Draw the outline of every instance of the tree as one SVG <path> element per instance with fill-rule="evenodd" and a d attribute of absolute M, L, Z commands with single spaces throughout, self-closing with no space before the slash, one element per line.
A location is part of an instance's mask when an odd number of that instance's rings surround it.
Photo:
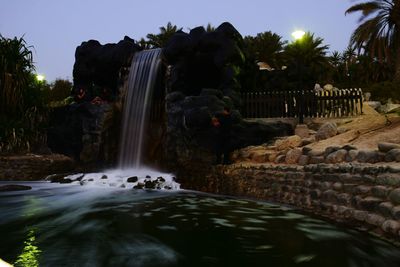
<path fill-rule="evenodd" d="M 381 62 L 389 62 L 394 61 L 395 70 L 394 81 L 400 81 L 400 0 L 374 0 L 361 3 L 358 3 L 350 7 L 345 13 L 346 14 L 357 12 L 361 12 L 361 16 L 359 20 L 359 25 L 352 34 L 350 41 L 350 45 L 358 50 L 359 53 L 367 55 L 372 58 L 376 58 Z"/>
<path fill-rule="evenodd" d="M 147 43 L 152 47 L 150 48 L 160 48 L 164 47 L 171 37 L 178 31 L 182 30 L 182 28 L 177 29 L 179 28 L 175 25 L 171 25 L 173 24 L 169 21 L 166 26 L 167 27 L 161 27 L 159 28 L 160 32 L 159 34 L 147 34 L 147 39 L 148 39 Z"/>
<path fill-rule="evenodd" d="M 302 38 L 289 44 L 285 47 L 283 52 L 284 60 L 287 66 L 288 78 L 291 82 L 294 89 L 305 89 L 313 88 L 314 84 L 322 79 L 326 79 L 326 74 L 329 67 L 329 62 L 326 56 L 328 45 L 323 45 L 323 39 L 318 37 L 314 37 L 314 35 L 310 33 L 306 33 Z"/>
<path fill-rule="evenodd" d="M 254 58 L 258 62 L 263 62 L 268 63 L 271 67 L 276 68 L 280 68 L 281 60 L 281 53 L 286 42 L 282 41 L 282 37 L 270 31 L 266 31 L 268 32 L 258 33 L 255 37 L 249 36 L 244 37 L 244 45 L 247 55 Z"/>
<path fill-rule="evenodd" d="M 32 54 L 30 50 L 31 47 L 27 45 L 23 37 L 10 39 L 0 35 L 0 113 L 4 115 L 10 114 L 14 114 L 17 112 L 22 112 L 24 90 L 26 90 L 30 80 L 31 73 L 34 69 Z"/>

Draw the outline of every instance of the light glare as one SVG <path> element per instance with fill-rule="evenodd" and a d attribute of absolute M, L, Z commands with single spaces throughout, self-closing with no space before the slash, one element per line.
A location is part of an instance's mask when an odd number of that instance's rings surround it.
<path fill-rule="evenodd" d="M 302 38 L 305 34 L 305 32 L 301 30 L 297 30 L 293 32 L 292 35 L 293 36 L 295 40 L 298 40 Z"/>
<path fill-rule="evenodd" d="M 45 76 L 43 75 L 37 74 L 36 77 L 37 81 L 41 82 L 45 80 Z"/>

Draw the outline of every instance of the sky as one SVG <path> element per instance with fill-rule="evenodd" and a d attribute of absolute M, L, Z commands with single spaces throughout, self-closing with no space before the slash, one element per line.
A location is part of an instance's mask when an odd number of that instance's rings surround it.
<path fill-rule="evenodd" d="M 169 22 L 181 27 L 187 32 L 192 28 L 210 23 L 215 27 L 226 21 L 231 22 L 243 36 L 252 35 L 266 31 L 271 31 L 282 36 L 284 40 L 292 40 L 291 33 L 295 30 L 300 29 L 311 32 L 324 39 L 324 43 L 330 46 L 330 51 L 343 51 L 347 46 L 351 34 L 357 25 L 358 15 L 345 15 L 345 10 L 354 4 L 354 0 L 204 0 L 200 1 L 180 0 L 78 0 L 0 0 L 0 34 L 8 38 L 24 36 L 27 44 L 34 46 L 33 53 L 37 73 L 45 75 L 47 81 L 51 82 L 58 78 L 72 80 L 72 74 L 75 49 L 84 41 L 95 39 L 103 43 L 116 43 L 126 35 L 137 40 L 149 33 L 159 33 L 159 27 L 164 26 Z"/>

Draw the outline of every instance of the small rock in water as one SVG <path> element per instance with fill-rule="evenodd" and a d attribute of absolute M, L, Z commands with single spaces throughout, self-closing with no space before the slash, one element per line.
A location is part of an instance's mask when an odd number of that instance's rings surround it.
<path fill-rule="evenodd" d="M 0 192 L 9 191 L 20 191 L 33 189 L 29 186 L 21 185 L 17 185 L 9 184 L 11 185 L 6 185 L 0 186 Z"/>
<path fill-rule="evenodd" d="M 123 184 L 119 187 L 124 188 L 126 188 L 126 186 L 127 185 Z"/>
<path fill-rule="evenodd" d="M 173 188 L 170 186 L 164 186 L 164 189 L 171 190 Z"/>
<path fill-rule="evenodd" d="M 62 184 L 72 183 L 72 180 L 68 178 L 66 178 L 61 180 L 60 179 L 59 183 Z"/>
<path fill-rule="evenodd" d="M 93 178 L 89 178 L 88 180 L 89 182 L 93 182 L 95 180 Z"/>
<path fill-rule="evenodd" d="M 127 180 L 128 183 L 134 183 L 138 181 L 138 177 L 136 176 L 132 176 L 134 177 L 129 177 Z"/>
<path fill-rule="evenodd" d="M 102 175 L 101 179 L 108 179 L 107 175 Z"/>
<path fill-rule="evenodd" d="M 144 184 L 143 183 L 139 183 L 132 188 L 134 189 L 143 189 L 144 188 Z"/>
<path fill-rule="evenodd" d="M 145 184 L 144 188 L 145 187 L 147 189 L 155 189 L 156 187 L 156 183 L 157 185 L 156 181 L 146 181 Z"/>
<path fill-rule="evenodd" d="M 152 179 L 151 178 L 151 176 L 150 175 L 146 175 L 145 179 L 146 178 Z"/>
<path fill-rule="evenodd" d="M 166 180 L 162 177 L 161 176 L 157 178 L 157 181 L 160 182 L 165 182 Z"/>

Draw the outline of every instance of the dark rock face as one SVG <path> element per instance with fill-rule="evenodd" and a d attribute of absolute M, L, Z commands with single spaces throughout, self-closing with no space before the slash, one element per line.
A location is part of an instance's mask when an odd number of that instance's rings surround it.
<path fill-rule="evenodd" d="M 119 127 L 118 124 L 119 112 L 112 104 L 106 104 L 96 105 L 89 102 L 85 102 L 55 109 L 52 114 L 50 125 L 48 132 L 48 146 L 54 152 L 61 153 L 70 156 L 83 163 L 90 164 L 98 164 L 111 163 L 115 162 L 118 148 Z"/>
<path fill-rule="evenodd" d="M 166 64 L 169 65 L 167 75 L 167 94 L 166 99 L 167 127 L 165 151 L 167 164 L 171 169 L 182 171 L 186 166 L 190 169 L 207 171 L 214 160 L 217 129 L 211 125 L 211 117 L 220 115 L 225 107 L 231 107 L 232 126 L 229 144 L 231 151 L 245 146 L 266 143 L 274 137 L 292 134 L 293 130 L 290 125 L 279 123 L 266 124 L 253 121 L 244 121 L 239 111 L 241 103 L 239 95 L 240 84 L 236 81 L 245 58 L 241 50 L 242 44 L 242 37 L 232 25 L 228 22 L 221 24 L 214 32 L 206 32 L 203 27 L 193 28 L 190 33 L 178 32 L 172 37 L 163 50 Z"/>
<path fill-rule="evenodd" d="M 134 53 L 141 50 L 139 46 L 135 44 L 134 40 L 126 36 L 125 38 L 116 44 L 109 44 L 101 45 L 97 40 L 91 40 L 84 42 L 76 48 L 74 70 L 73 68 L 74 85 L 73 94 L 78 101 L 90 101 L 97 96 L 104 100 L 111 101 L 118 95 L 118 89 L 120 86 L 121 78 L 128 74 L 124 72 L 130 65 Z M 85 95 L 78 97 L 82 88 Z"/>

